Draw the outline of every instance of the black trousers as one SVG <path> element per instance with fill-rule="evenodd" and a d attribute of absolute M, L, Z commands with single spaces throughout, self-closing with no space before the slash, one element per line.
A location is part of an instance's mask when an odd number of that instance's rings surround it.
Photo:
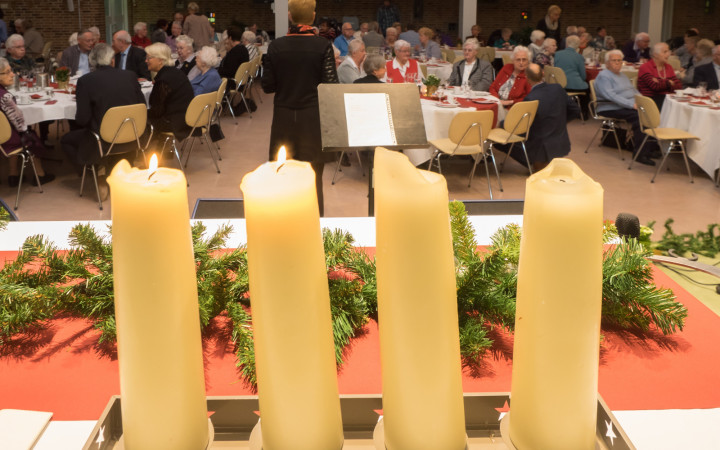
<path fill-rule="evenodd" d="M 597 112 L 599 115 L 611 118 L 622 119 L 629 123 L 631 126 L 633 134 L 634 153 L 637 152 L 647 135 L 641 131 L 638 114 L 638 111 L 634 109 L 623 108 L 619 109 L 609 110 Z M 659 149 L 659 148 L 655 140 L 648 139 L 643 149 L 642 154 L 647 155 L 654 150 Z"/>

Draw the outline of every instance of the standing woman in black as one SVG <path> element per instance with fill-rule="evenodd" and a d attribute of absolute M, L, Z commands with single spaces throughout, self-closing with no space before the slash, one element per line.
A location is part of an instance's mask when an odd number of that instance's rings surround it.
<path fill-rule="evenodd" d="M 545 38 L 554 38 L 559 45 L 561 41 L 561 31 L 559 19 L 562 11 L 558 5 L 551 5 L 548 9 L 546 16 L 538 22 L 536 29 L 545 32 Z"/>
<path fill-rule="evenodd" d="M 310 162 L 316 177 L 316 186 L 320 215 L 324 212 L 323 203 L 322 176 L 325 163 L 335 159 L 335 155 L 322 152 L 319 108 L 317 86 L 321 83 L 338 83 L 332 44 L 326 39 L 316 36 L 311 26 L 315 17 L 315 0 L 288 0 L 289 18 L 292 25 L 287 35 L 271 42 L 267 52 L 262 81 L 263 90 L 267 93 L 275 93 L 273 119 L 270 139 L 269 160 L 275 160 L 279 148 L 285 144 L 289 157 L 298 160 Z"/>

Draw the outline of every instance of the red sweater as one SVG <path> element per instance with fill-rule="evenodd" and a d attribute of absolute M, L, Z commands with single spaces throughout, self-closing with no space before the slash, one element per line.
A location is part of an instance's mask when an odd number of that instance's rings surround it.
<path fill-rule="evenodd" d="M 387 68 L 386 77 L 392 80 L 392 83 L 404 83 L 405 79 L 399 70 L 392 67 L 394 59 L 386 62 L 386 70 Z M 409 66 L 406 70 L 405 75 L 412 74 L 418 74 L 419 68 L 417 61 L 409 58 Z"/>
<path fill-rule="evenodd" d="M 143 48 L 143 49 L 152 44 L 151 40 L 147 37 L 141 38 L 140 37 L 136 35 L 132 37 L 132 45 L 138 47 Z"/>
<path fill-rule="evenodd" d="M 531 91 L 531 87 L 527 81 L 524 71 L 517 75 L 514 83 L 509 93 L 508 100 L 512 100 L 513 104 L 522 101 L 525 97 Z M 514 65 L 512 63 L 508 63 L 499 71 L 494 81 L 491 85 L 489 89 L 490 94 L 500 99 L 499 90 L 502 85 L 506 83 L 513 73 L 514 69 Z"/>
<path fill-rule="evenodd" d="M 668 64 L 664 64 L 664 70 L 660 73 L 654 61 L 650 60 L 641 65 L 638 72 L 637 88 L 640 93 L 646 96 L 650 96 L 673 93 L 677 89 L 682 89 L 682 84 L 676 76 L 672 67 Z"/>

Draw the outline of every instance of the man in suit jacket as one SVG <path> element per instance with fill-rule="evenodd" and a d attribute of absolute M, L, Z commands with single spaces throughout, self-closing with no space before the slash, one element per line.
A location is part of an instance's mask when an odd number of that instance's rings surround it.
<path fill-rule="evenodd" d="M 707 90 L 715 89 L 719 89 L 720 67 L 720 44 L 712 49 L 712 55 L 713 63 L 701 65 L 695 67 L 694 71 L 693 82 L 696 87 L 699 82 L 703 82 L 707 83 Z"/>
<path fill-rule="evenodd" d="M 63 51 L 60 61 L 60 66 L 64 66 L 70 68 L 70 74 L 74 75 L 79 73 L 86 74 L 90 72 L 90 66 L 88 60 L 88 56 L 95 43 L 94 34 L 89 30 L 85 30 L 78 34 L 77 41 L 77 45 L 69 47 Z"/>
<path fill-rule="evenodd" d="M 130 71 L 135 73 L 136 78 L 143 78 L 147 80 L 152 79 L 145 60 L 146 56 L 145 50 L 131 45 L 132 39 L 128 32 L 124 30 L 120 30 L 113 35 L 112 44 L 112 48 L 115 52 L 114 63 L 115 68 Z"/>
<path fill-rule="evenodd" d="M 492 83 L 493 79 L 493 72 L 491 64 L 484 60 L 477 58 L 479 43 L 476 39 L 472 38 L 465 41 L 463 48 L 465 59 L 454 63 L 451 75 L 448 80 L 449 86 L 462 86 L 464 80 L 467 80 L 471 89 L 475 91 L 487 91 Z M 469 68 L 470 72 L 465 77 L 465 71 Z"/>
<path fill-rule="evenodd" d="M 641 32 L 636 35 L 634 39 L 629 41 L 621 48 L 624 55 L 624 61 L 633 63 L 644 62 L 650 59 L 650 37 L 648 33 Z"/>
<path fill-rule="evenodd" d="M 566 156 L 570 151 L 570 142 L 567 127 L 568 108 L 577 109 L 577 105 L 568 102 L 568 97 L 564 89 L 558 84 L 544 84 L 542 67 L 533 63 L 528 66 L 525 72 L 528 81 L 531 86 L 531 92 L 525 97 L 524 101 L 539 100 L 537 112 L 529 132 L 529 138 L 526 144 L 529 159 L 533 166 L 533 171 L 542 170 L 553 158 Z"/>
<path fill-rule="evenodd" d="M 62 148 L 72 162 L 79 165 L 95 163 L 99 160 L 99 153 L 96 140 L 92 133 L 98 133 L 103 117 L 107 110 L 114 107 L 140 103 L 145 104 L 145 98 L 141 91 L 140 86 L 134 73 L 113 69 L 114 57 L 113 49 L 106 44 L 98 44 L 91 52 L 89 58 L 94 71 L 78 79 L 76 93 L 77 107 L 75 123 L 82 128 L 70 131 L 61 140 Z M 137 147 L 136 143 L 123 144 L 126 148 L 119 148 L 113 147 L 113 153 L 117 153 L 121 150 L 131 151 Z M 144 129 L 137 132 L 143 133 Z"/>

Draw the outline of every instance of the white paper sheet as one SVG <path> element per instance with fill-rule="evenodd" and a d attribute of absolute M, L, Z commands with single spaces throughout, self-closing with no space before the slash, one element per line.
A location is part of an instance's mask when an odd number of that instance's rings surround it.
<path fill-rule="evenodd" d="M 397 145 L 389 103 L 389 96 L 384 93 L 344 93 L 346 117 L 348 130 L 348 141 L 350 146 L 364 146 Z"/>

